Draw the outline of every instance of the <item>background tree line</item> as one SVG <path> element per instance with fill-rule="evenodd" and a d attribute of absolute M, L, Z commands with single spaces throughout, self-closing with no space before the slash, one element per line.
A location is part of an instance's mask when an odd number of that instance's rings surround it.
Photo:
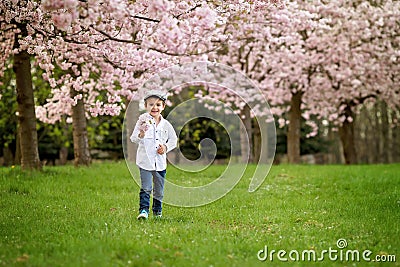
<path fill-rule="evenodd" d="M 70 158 L 68 151 L 73 147 L 75 165 L 89 165 L 97 143 L 115 144 L 116 138 L 107 139 L 110 132 L 120 125 L 120 115 L 140 84 L 157 71 L 177 63 L 205 59 L 223 63 L 243 72 L 265 92 L 275 115 L 279 130 L 278 139 L 287 138 L 278 144 L 278 153 L 286 152 L 289 163 L 300 163 L 302 154 L 330 151 L 334 159 L 322 162 L 344 162 L 350 164 L 361 162 L 397 161 L 397 153 L 386 151 L 397 144 L 399 98 L 399 59 L 398 55 L 400 10 L 398 1 L 338 1 L 312 3 L 301 1 L 288 1 L 282 9 L 281 1 L 255 1 L 232 4 L 221 2 L 172 1 L 160 0 L 145 5 L 141 2 L 121 1 L 117 6 L 111 1 L 103 1 L 101 5 L 86 1 L 39 1 L 27 0 L 13 1 L 5 0 L 0 3 L 0 33 L 1 51 L 0 66 L 2 107 L 7 114 L 2 121 L 2 145 L 6 159 L 14 158 L 16 163 L 20 160 L 23 169 L 41 168 L 39 149 L 50 151 L 52 146 L 40 149 L 46 139 L 60 147 L 60 162 Z M 253 147 L 253 157 L 257 158 L 257 125 L 250 119 L 248 107 L 238 105 Z M 359 140 L 371 141 L 376 152 L 368 153 Z M 219 99 L 228 96 L 215 91 L 209 97 Z M 208 133 L 219 139 L 215 124 Z M 196 137 L 202 137 L 202 131 L 188 131 Z M 200 119 L 191 126 L 195 128 L 204 126 Z M 185 148 L 196 154 L 194 146 Z M 341 146 L 336 144 L 339 137 Z"/>
<path fill-rule="evenodd" d="M 398 112 L 389 109 L 384 102 L 377 102 L 363 105 L 355 123 L 355 136 L 358 158 L 357 163 L 387 163 L 400 162 L 400 151 L 392 148 L 400 146 L 399 134 L 400 129 L 393 120 L 400 118 Z M 318 126 L 318 134 L 312 137 L 308 135 L 314 130 L 302 120 L 300 146 L 302 163 L 330 164 L 341 164 L 345 162 L 337 129 L 325 120 L 319 120 L 314 116 L 313 120 Z M 218 151 L 216 158 L 217 162 L 223 163 L 231 156 L 240 156 L 240 149 L 236 143 L 235 155 L 230 155 L 229 137 L 223 127 L 213 120 L 202 118 L 198 118 L 189 122 L 182 130 L 179 137 L 179 146 L 185 156 L 189 159 L 197 159 L 200 155 L 199 144 L 202 139 L 209 138 L 216 142 Z M 98 160 L 123 160 L 122 145 L 123 113 L 118 116 L 102 116 L 89 119 L 87 127 L 91 158 Z M 54 124 L 49 124 L 38 121 L 37 125 L 39 157 L 48 165 L 65 164 L 73 161 L 74 156 L 71 124 L 64 119 Z M 8 78 L 1 87 L 3 94 L 0 104 L 0 110 L 3 115 L 0 120 L 0 142 L 2 146 L 0 153 L 0 164 L 4 166 L 20 164 L 20 155 L 18 149 L 16 93 L 13 85 L 14 81 L 12 72 L 8 72 Z M 280 127 L 276 122 L 277 132 L 276 163 L 288 162 L 287 153 L 287 136 L 288 126 Z M 34 79 L 35 97 L 39 103 L 48 93 L 50 89 L 47 83 L 40 79 Z M 255 151 L 253 157 L 257 159 L 258 136 L 257 127 L 253 119 L 254 141 Z M 166 107 L 164 115 L 168 114 L 175 106 Z M 274 119 L 278 121 L 278 116 Z"/>

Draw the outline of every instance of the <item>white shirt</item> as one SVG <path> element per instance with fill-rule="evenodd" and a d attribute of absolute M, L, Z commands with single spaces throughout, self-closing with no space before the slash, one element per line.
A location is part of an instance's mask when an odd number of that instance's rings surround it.
<path fill-rule="evenodd" d="M 155 119 L 149 115 L 149 121 L 148 125 L 149 127 L 147 131 L 145 131 L 145 135 L 143 138 L 139 138 L 138 136 L 140 132 L 139 127 L 139 120 L 136 124 L 133 132 L 130 138 L 131 141 L 139 145 L 137 151 L 136 162 L 137 166 L 143 169 L 151 171 L 155 170 L 160 171 L 165 170 L 167 166 L 166 157 L 166 153 L 167 153 L 177 147 L 177 137 L 172 125 L 165 119 L 161 116 L 159 124 L 157 126 Z M 161 155 L 156 152 L 159 147 L 159 145 L 165 145 L 167 148 L 167 152 Z"/>

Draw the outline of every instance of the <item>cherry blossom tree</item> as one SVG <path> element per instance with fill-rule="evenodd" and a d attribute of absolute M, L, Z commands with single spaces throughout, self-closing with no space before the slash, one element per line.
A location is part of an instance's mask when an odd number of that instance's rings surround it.
<path fill-rule="evenodd" d="M 280 1 L 231 1 L 227 2 L 175 1 L 133 1 L 123 0 L 113 1 L 45 0 L 41 2 L 30 0 L 5 0 L 0 3 L 0 78 L 4 70 L 11 68 L 15 70 L 17 84 L 22 161 L 23 168 L 39 168 L 40 164 L 37 149 L 35 118 L 51 124 L 66 116 L 74 129 L 74 144 L 77 164 L 89 164 L 90 160 L 85 121 L 92 116 L 119 115 L 141 84 L 155 73 L 172 65 L 199 59 L 215 61 L 227 64 L 247 75 L 264 91 L 281 126 L 288 124 L 288 154 L 291 162 L 298 162 L 300 153 L 299 133 L 301 117 L 315 129 L 311 116 L 328 120 L 338 127 L 347 163 L 356 163 L 356 153 L 352 133 L 353 122 L 358 112 L 358 107 L 367 101 L 384 100 L 390 108 L 399 109 L 399 2 L 390 0 L 377 2 L 359 1 L 287 1 L 284 6 Z M 45 104 L 35 108 L 30 70 L 32 64 L 44 70 L 43 79 L 47 80 L 53 89 Z M 221 89 L 208 92 L 211 99 L 222 100 L 234 106 L 241 115 L 247 132 L 251 133 L 251 111 L 238 98 Z M 260 98 L 255 91 L 244 88 L 238 89 L 250 99 Z"/>
<path fill-rule="evenodd" d="M 312 115 L 320 119 L 327 119 L 338 127 L 342 142 L 347 163 L 355 163 L 355 151 L 351 127 L 357 108 L 366 101 L 379 98 L 384 99 L 391 107 L 398 106 L 398 62 L 399 25 L 398 2 L 387 1 L 373 5 L 367 2 L 349 1 L 333 1 L 326 3 L 319 1 L 308 2 L 292 1 L 286 3 L 286 9 L 260 14 L 259 18 L 253 14 L 245 18 L 251 22 L 235 25 L 229 33 L 232 37 L 225 50 L 221 50 L 214 54 L 215 59 L 228 64 L 244 72 L 255 81 L 266 91 L 273 111 L 279 118 L 280 126 L 288 124 L 288 154 L 290 163 L 300 162 L 300 121 L 302 117 L 314 130 L 308 136 L 316 135 L 317 125 L 310 119 Z M 289 120 L 284 119 L 284 113 L 289 113 Z"/>
<path fill-rule="evenodd" d="M 49 123 L 59 120 L 63 113 L 68 115 L 73 122 L 75 155 L 78 159 L 77 164 L 88 164 L 90 160 L 87 147 L 87 135 L 85 131 L 85 117 L 101 115 L 117 115 L 124 107 L 123 97 L 131 97 L 137 86 L 147 77 L 156 71 L 178 61 L 180 56 L 200 55 L 217 48 L 223 39 L 220 34 L 226 22 L 224 18 L 234 12 L 242 12 L 242 7 L 270 5 L 267 1 L 253 1 L 251 4 L 245 1 L 232 1 L 227 5 L 223 3 L 216 4 L 197 1 L 131 1 L 121 0 L 117 1 L 73 0 L 66 1 L 54 0 L 45 0 L 40 4 L 35 1 L 26 0 L 14 1 L 6 0 L 0 5 L 3 49 L 2 67 L 6 67 L 5 63 L 11 55 L 17 58 L 19 54 L 25 55 L 24 62 L 30 62 L 30 56 L 34 57 L 34 63 L 45 71 L 44 77 L 54 89 L 46 104 L 35 109 L 38 118 Z M 29 113 L 29 121 L 33 122 L 35 117 L 32 109 L 23 109 L 20 113 L 21 118 Z M 22 79 L 30 85 L 30 78 L 26 72 Z M 26 85 L 26 90 L 32 96 L 32 89 Z M 62 70 L 61 74 L 53 72 L 55 68 Z M 32 145 L 36 147 L 34 140 L 29 140 Z M 35 106 L 31 100 L 28 106 Z M 34 134 L 23 134 L 28 137 Z M 39 162 L 36 155 L 34 161 Z M 34 127 L 29 127 L 31 133 Z M 14 45 L 13 50 L 9 48 Z"/>
<path fill-rule="evenodd" d="M 3 76 L 4 69 L 12 66 L 16 75 L 16 82 L 18 109 L 18 113 L 19 127 L 18 131 L 21 156 L 21 165 L 23 169 L 41 168 L 39 159 L 36 128 L 36 120 L 34 110 L 34 102 L 32 84 L 30 55 L 26 49 L 20 46 L 18 39 L 27 37 L 31 33 L 30 28 L 26 22 L 28 20 L 36 23 L 40 21 L 40 14 L 33 11 L 37 8 L 38 4 L 33 2 L 27 2 L 17 3 L 9 1 L 2 1 L 0 5 L 0 18 L 1 42 L 0 77 Z M 12 63 L 7 59 L 12 52 L 14 55 Z M 26 17 L 24 20 L 20 16 Z"/>
<path fill-rule="evenodd" d="M 79 70 L 72 75 L 68 73 L 57 81 L 67 78 L 63 84 L 66 96 L 77 103 L 67 105 L 72 111 L 74 124 L 81 129 L 80 133 L 86 129 L 84 113 L 88 111 L 90 116 L 105 115 L 118 115 L 124 106 L 121 96 L 129 98 L 134 90 L 148 74 L 166 66 L 175 60 L 170 57 L 182 54 L 187 54 L 199 49 L 200 41 L 192 42 L 189 38 L 196 30 L 203 34 L 214 26 L 213 13 L 208 11 L 207 7 L 199 4 L 192 6 L 181 2 L 178 6 L 174 2 L 164 1 L 158 1 L 151 3 L 144 1 L 133 4 L 122 2 L 103 2 L 100 6 L 95 0 L 84 7 L 88 10 L 71 8 L 71 13 L 79 12 L 79 19 L 66 20 L 71 24 L 72 30 L 78 30 L 78 40 L 72 31 L 74 48 L 67 43 L 64 52 L 58 53 L 58 61 L 65 60 L 74 67 L 79 65 Z M 76 138 L 81 154 L 89 155 L 87 145 L 87 139 L 80 139 Z M 55 93 L 55 102 L 52 98 L 41 110 L 44 111 L 55 104 L 59 104 L 59 96 Z M 47 9 L 54 10 L 57 17 L 59 8 L 50 5 Z M 203 25 L 199 25 L 196 21 L 204 17 Z M 73 58 L 66 56 L 65 51 L 70 51 Z M 62 29 L 70 25 L 55 25 Z M 186 28 L 177 27 L 178 23 L 182 23 Z M 89 77 L 94 73 L 99 75 L 94 78 Z M 86 12 L 96 15 L 87 17 Z M 74 114 L 77 108 L 79 108 L 78 115 Z M 82 36 L 82 30 L 86 35 Z M 175 18 L 180 15 L 181 19 Z"/>
<path fill-rule="evenodd" d="M 281 114 L 279 121 L 280 125 L 288 124 L 287 141 L 288 153 L 288 159 L 290 163 L 300 163 L 300 135 L 302 115 L 306 113 L 305 107 L 302 107 L 303 99 L 305 95 L 315 93 L 314 89 L 310 84 L 315 73 L 315 69 L 321 64 L 321 57 L 314 51 L 314 40 L 322 38 L 324 33 L 330 30 L 325 18 L 321 16 L 321 10 L 327 7 L 321 2 L 301 2 L 288 5 L 288 9 L 283 11 L 278 14 L 272 14 L 271 22 L 273 30 L 271 35 L 276 36 L 276 40 L 270 43 L 270 51 L 269 55 L 264 62 L 269 72 L 259 84 L 267 90 L 271 103 L 274 107 L 275 114 Z M 288 112 L 288 119 L 286 122 L 282 115 L 284 112 Z M 306 123 L 313 123 L 307 119 Z"/>
<path fill-rule="evenodd" d="M 282 115 L 286 110 L 286 104 L 292 102 L 290 112 L 292 116 L 288 138 L 290 162 L 298 162 L 300 155 L 300 123 L 301 114 L 300 110 L 301 96 L 308 87 L 309 80 L 307 76 L 313 65 L 318 64 L 318 59 L 313 58 L 313 52 L 307 50 L 307 31 L 314 35 L 319 34 L 329 28 L 314 7 L 309 11 L 295 2 L 287 2 L 285 8 L 271 6 L 269 12 L 261 12 L 245 13 L 242 19 L 229 27 L 227 31 L 231 37 L 230 42 L 226 44 L 226 49 L 219 51 L 213 55 L 215 59 L 225 63 L 243 72 L 261 87 L 272 105 L 273 112 L 278 116 Z M 251 133 L 252 124 L 250 111 L 247 106 L 243 106 L 241 112 L 248 132 Z M 302 65 L 295 64 L 302 60 Z"/>
<path fill-rule="evenodd" d="M 249 35 L 253 38 L 241 38 L 246 41 L 244 46 L 239 45 L 238 56 L 227 55 L 227 59 L 238 58 L 237 63 L 250 77 L 260 82 L 259 86 L 267 91 L 270 103 L 273 107 L 273 112 L 281 117 L 279 121 L 281 125 L 289 124 L 288 137 L 288 151 L 289 161 L 293 163 L 299 162 L 300 150 L 300 122 L 301 116 L 315 129 L 310 135 L 316 134 L 317 127 L 310 118 L 313 115 L 320 119 L 327 119 L 338 126 L 347 163 L 355 163 L 355 150 L 352 132 L 352 121 L 355 117 L 358 107 L 366 101 L 379 98 L 384 100 L 392 107 L 398 106 L 398 81 L 394 73 L 398 73 L 398 58 L 399 24 L 394 22 L 399 18 L 398 3 L 390 1 L 374 6 L 368 3 L 334 1 L 327 4 L 320 2 L 289 2 L 284 10 L 268 13 L 266 22 L 270 30 L 263 35 L 269 36 L 264 46 L 253 44 L 262 39 Z M 289 112 L 289 120 L 285 120 L 283 116 L 284 112 Z M 261 28 L 256 33 L 262 33 Z M 246 36 L 244 31 L 241 36 Z"/>
<path fill-rule="evenodd" d="M 85 116 L 110 115 L 117 115 L 125 105 L 120 96 L 130 97 L 135 88 L 140 84 L 145 75 L 174 62 L 176 56 L 181 54 L 200 53 L 208 48 L 210 41 L 209 34 L 215 26 L 215 14 L 206 4 L 165 1 L 138 1 L 134 2 L 122 1 L 44 1 L 40 5 L 35 1 L 6 1 L 0 3 L 1 38 L 2 46 L 1 72 L 8 67 L 7 62 L 12 55 L 17 78 L 17 89 L 19 96 L 19 113 L 21 134 L 22 168 L 39 168 L 40 163 L 37 151 L 37 138 L 35 132 L 35 114 L 32 87 L 31 68 L 31 56 L 34 56 L 34 63 L 45 71 L 44 77 L 54 89 L 46 105 L 36 108 L 36 113 L 41 120 L 51 123 L 60 119 L 63 113 L 71 116 L 74 128 L 74 145 L 77 164 L 90 164 L 90 156 L 88 152 Z M 60 75 L 54 73 L 56 67 L 64 72 Z"/>
<path fill-rule="evenodd" d="M 316 114 L 321 118 L 326 118 L 339 127 L 339 134 L 342 142 L 346 163 L 351 164 L 357 163 L 357 157 L 354 139 L 354 121 L 360 106 L 368 101 L 383 100 L 392 108 L 398 109 L 400 105 L 398 72 L 399 74 L 399 56 L 400 26 L 398 22 L 400 18 L 400 4 L 396 1 L 384 1 L 383 3 L 374 5 L 365 1 L 341 5 L 337 3 L 335 7 L 325 11 L 325 15 L 331 17 L 332 23 L 332 31 L 317 43 L 317 50 L 323 51 L 323 63 L 318 70 L 319 72 L 311 84 L 316 88 L 321 88 L 318 94 L 310 95 L 306 101 L 311 113 Z"/>

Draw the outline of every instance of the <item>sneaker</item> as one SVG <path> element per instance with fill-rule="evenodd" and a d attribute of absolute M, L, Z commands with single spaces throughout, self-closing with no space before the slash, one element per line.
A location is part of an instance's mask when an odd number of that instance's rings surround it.
<path fill-rule="evenodd" d="M 162 212 L 153 212 L 154 218 L 158 219 L 162 218 Z"/>
<path fill-rule="evenodd" d="M 142 219 L 147 220 L 148 218 L 148 212 L 146 210 L 142 210 L 138 216 L 137 219 L 140 220 Z"/>

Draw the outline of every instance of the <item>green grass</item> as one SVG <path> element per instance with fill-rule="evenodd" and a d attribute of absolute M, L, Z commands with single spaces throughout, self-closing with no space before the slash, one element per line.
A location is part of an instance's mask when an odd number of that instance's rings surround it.
<path fill-rule="evenodd" d="M 0 266 L 264 266 L 289 265 L 278 260 L 261 262 L 257 258 L 257 252 L 267 246 L 269 250 L 314 250 L 319 253 L 330 248 L 337 249 L 336 242 L 339 238 L 345 238 L 348 244 L 346 250 L 372 250 L 371 259 L 378 255 L 396 255 L 397 262 L 372 263 L 349 261 L 330 261 L 327 254 L 322 262 L 292 261 L 290 266 L 400 266 L 400 165 L 330 166 L 293 166 L 285 165 L 273 166 L 270 173 L 260 189 L 253 193 L 247 192 L 252 166 L 238 185 L 225 197 L 211 204 L 196 208 L 182 208 L 164 205 L 164 218 L 160 220 L 137 221 L 139 188 L 131 177 L 124 162 L 116 163 L 97 163 L 88 168 L 60 167 L 46 167 L 43 172 L 23 172 L 16 168 L 0 168 Z M 204 179 L 211 179 L 220 174 L 225 166 L 213 166 L 204 173 L 192 175 L 184 175 L 174 168 L 168 170 L 167 177 L 186 185 L 197 184 Z"/>

